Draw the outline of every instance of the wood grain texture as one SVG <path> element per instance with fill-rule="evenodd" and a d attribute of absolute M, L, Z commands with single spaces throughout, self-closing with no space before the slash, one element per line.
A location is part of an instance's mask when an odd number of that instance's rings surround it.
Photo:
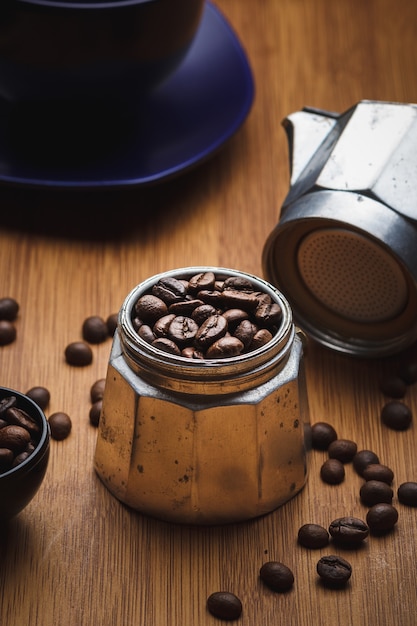
<path fill-rule="evenodd" d="M 23 391 L 37 384 L 50 388 L 52 398 L 46 414 L 62 409 L 71 415 L 74 427 L 68 440 L 51 443 L 50 466 L 43 485 L 33 501 L 0 535 L 0 624 L 10 626 L 213 626 L 220 622 L 206 611 L 206 599 L 211 592 L 223 589 L 235 592 L 244 603 L 240 626 L 352 626 L 416 626 L 417 510 L 399 506 L 399 523 L 389 536 L 371 538 L 361 550 L 347 552 L 337 548 L 309 551 L 297 545 L 297 530 L 306 521 L 327 525 L 341 515 L 366 516 L 366 509 L 359 501 L 360 479 L 348 465 L 344 484 L 332 487 L 320 481 L 319 470 L 326 453 L 312 452 L 308 483 L 301 493 L 284 506 L 261 519 L 231 526 L 202 528 L 168 524 L 131 512 L 109 494 L 92 470 L 96 431 L 88 421 L 90 386 L 105 375 L 111 342 L 93 347 L 94 362 L 86 368 L 72 368 L 63 362 L 66 343 L 80 338 L 82 321 L 91 314 L 106 316 L 118 310 L 128 292 L 142 280 L 158 272 L 189 265 L 216 265 L 232 267 L 262 275 L 261 254 L 263 243 L 276 223 L 289 181 L 288 148 L 281 122 L 286 115 L 307 105 L 342 112 L 362 99 L 417 102 L 417 2 L 410 0 L 395 3 L 391 0 L 219 0 L 215 1 L 241 39 L 251 63 L 256 83 L 255 103 L 243 127 L 217 155 L 192 172 L 154 188 L 99 192 L 46 190 L 0 189 L 0 296 L 14 296 L 20 303 L 16 342 L 0 349 L 1 384 Z M 382 373 L 394 365 L 391 361 L 369 362 L 342 357 L 311 344 L 306 359 L 311 422 L 329 421 L 341 437 L 354 439 L 360 448 L 372 448 L 395 473 L 394 489 L 404 480 L 417 480 L 417 423 L 405 432 L 391 431 L 380 424 L 379 413 L 384 400 L 377 386 Z M 315 567 L 320 556 L 335 551 L 351 561 L 354 575 L 345 590 L 328 590 L 319 585 Z M 265 588 L 259 580 L 259 567 L 267 560 L 281 560 L 294 570 L 295 584 L 291 592 L 279 595 Z M 417 420 L 417 390 L 410 386 L 406 398 Z"/>

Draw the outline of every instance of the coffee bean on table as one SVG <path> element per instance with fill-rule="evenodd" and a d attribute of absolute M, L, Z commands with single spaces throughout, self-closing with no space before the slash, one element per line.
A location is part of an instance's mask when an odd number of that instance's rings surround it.
<path fill-rule="evenodd" d="M 404 381 L 407 385 L 411 385 L 417 382 L 417 360 L 411 359 L 402 364 L 399 369 L 398 374 Z"/>
<path fill-rule="evenodd" d="M 328 555 L 322 557 L 318 562 L 316 567 L 318 575 L 319 575 L 323 583 L 327 586 L 337 588 L 345 585 L 351 577 L 352 571 L 352 566 L 348 561 L 339 556 L 333 555 Z"/>
<path fill-rule="evenodd" d="M 102 407 L 103 401 L 100 399 L 93 403 L 93 404 L 90 409 L 89 414 L 89 418 L 91 425 L 96 426 L 98 427 L 101 414 Z"/>
<path fill-rule="evenodd" d="M 371 464 L 379 464 L 379 458 L 376 453 L 370 450 L 364 449 L 357 452 L 353 458 L 353 466 L 356 472 L 361 476 L 363 476 L 363 473 L 366 467 Z"/>
<path fill-rule="evenodd" d="M 335 543 L 337 543 L 345 547 L 357 547 L 369 536 L 369 526 L 362 520 L 355 517 L 345 516 L 332 521 L 329 527 L 329 532 Z"/>
<path fill-rule="evenodd" d="M 109 337 L 108 329 L 107 325 L 104 319 L 99 316 L 95 315 L 86 318 L 82 325 L 82 336 L 84 340 L 90 343 L 94 344 L 98 344 L 103 342 Z"/>
<path fill-rule="evenodd" d="M 86 343 L 82 341 L 76 341 L 67 345 L 65 349 L 65 358 L 68 364 L 76 366 L 85 366 L 91 364 L 93 359 L 93 354 L 90 346 Z"/>
<path fill-rule="evenodd" d="M 394 398 L 402 398 L 406 395 L 407 385 L 403 379 L 398 375 L 387 375 L 381 380 L 380 385 L 380 389 L 383 394 L 389 397 Z"/>
<path fill-rule="evenodd" d="M 367 513 L 366 520 L 371 532 L 377 533 L 382 532 L 386 532 L 392 530 L 398 520 L 398 511 L 392 504 L 386 503 L 379 503 L 372 506 Z"/>
<path fill-rule="evenodd" d="M 327 450 L 330 444 L 337 439 L 337 432 L 331 424 L 324 422 L 315 422 L 311 427 L 312 447 L 317 450 Z"/>
<path fill-rule="evenodd" d="M 12 321 L 7 320 L 0 320 L 0 346 L 8 345 L 12 343 L 16 340 L 17 334 L 16 329 Z"/>
<path fill-rule="evenodd" d="M 294 585 L 294 575 L 291 569 L 283 563 L 276 561 L 270 561 L 263 564 L 260 569 L 260 578 L 269 588 L 275 591 L 282 592 L 288 591 Z"/>
<path fill-rule="evenodd" d="M 42 386 L 36 386 L 31 388 L 27 391 L 25 395 L 26 395 L 36 403 L 42 410 L 46 409 L 50 401 L 50 393 L 48 389 Z"/>
<path fill-rule="evenodd" d="M 329 457 L 337 459 L 343 463 L 348 463 L 352 460 L 357 451 L 357 445 L 354 441 L 346 439 L 336 439 L 330 443 L 328 449 L 328 453 Z"/>
<path fill-rule="evenodd" d="M 116 330 L 118 323 L 118 319 L 119 313 L 113 313 L 108 316 L 106 320 L 107 331 L 109 336 L 112 338 Z"/>
<path fill-rule="evenodd" d="M 231 592 L 225 591 L 219 591 L 211 594 L 207 600 L 207 609 L 212 615 L 220 619 L 229 621 L 238 619 L 242 613 L 242 604 L 240 599 L 236 595 Z"/>
<path fill-rule="evenodd" d="M 71 417 L 70 419 L 69 415 L 63 412 L 55 412 L 49 416 L 48 420 L 50 427 L 51 437 L 56 440 L 63 440 L 67 438 L 71 432 L 72 424 Z"/>
<path fill-rule="evenodd" d="M 368 480 L 360 487 L 360 498 L 363 504 L 367 506 L 372 506 L 379 503 L 392 503 L 393 495 L 393 490 L 386 482 L 375 480 Z"/>
<path fill-rule="evenodd" d="M 336 459 L 327 459 L 322 465 L 320 471 L 320 475 L 323 481 L 329 484 L 339 484 L 344 481 L 345 475 L 345 471 L 344 466 L 342 462 Z"/>
<path fill-rule="evenodd" d="M 307 548 L 314 549 L 322 548 L 329 544 L 329 534 L 326 528 L 318 524 L 312 523 L 307 523 L 299 528 L 298 535 L 298 543 L 303 546 Z"/>
<path fill-rule="evenodd" d="M 400 503 L 408 506 L 417 507 L 417 482 L 413 481 L 408 481 L 399 485 L 397 492 L 397 496 Z"/>
<path fill-rule="evenodd" d="M 389 485 L 393 482 L 394 478 L 394 474 L 393 470 L 389 467 L 383 464 L 377 463 L 371 463 L 363 470 L 362 475 L 365 480 L 376 480 L 385 482 Z"/>
<path fill-rule="evenodd" d="M 381 421 L 388 427 L 395 430 L 406 430 L 411 425 L 412 419 L 412 413 L 410 408 L 404 403 L 398 400 L 392 400 L 384 405 L 381 411 Z"/>
<path fill-rule="evenodd" d="M 2 297 L 0 300 L 0 320 L 15 321 L 17 317 L 19 309 L 19 305 L 17 301 L 13 298 L 9 297 Z"/>
<path fill-rule="evenodd" d="M 93 384 L 90 389 L 90 398 L 92 403 L 94 403 L 98 401 L 103 399 L 104 395 L 106 380 L 105 378 L 101 378 L 103 379 L 99 379 L 94 383 Z"/>

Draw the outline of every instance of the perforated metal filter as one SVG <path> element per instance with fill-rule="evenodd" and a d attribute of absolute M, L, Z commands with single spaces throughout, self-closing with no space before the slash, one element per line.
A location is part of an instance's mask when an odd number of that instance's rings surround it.
<path fill-rule="evenodd" d="M 300 242 L 297 253 L 297 263 L 302 280 L 306 287 L 317 300 L 331 311 L 349 320 L 361 323 L 384 322 L 397 317 L 406 306 L 408 294 L 406 279 L 396 260 L 383 248 L 359 233 L 340 228 L 325 228 L 308 233 Z"/>

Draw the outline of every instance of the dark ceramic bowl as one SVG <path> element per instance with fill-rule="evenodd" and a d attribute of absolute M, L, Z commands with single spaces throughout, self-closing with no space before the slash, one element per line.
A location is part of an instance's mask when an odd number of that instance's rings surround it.
<path fill-rule="evenodd" d="M 110 99 L 122 100 L 140 96 L 141 92 L 157 85 L 179 65 L 187 52 L 200 23 L 205 0 L 0 0 L 0 97 L 8 102 L 93 99 L 97 103 Z"/>
<path fill-rule="evenodd" d="M 40 430 L 34 450 L 26 459 L 13 468 L 6 471 L 0 472 L 0 521 L 8 521 L 24 509 L 36 494 L 44 478 L 48 466 L 50 443 L 50 428 L 44 413 L 36 403 L 26 396 L 12 389 L 0 387 L 0 402 L 11 396 L 15 396 L 17 401 L 16 406 L 24 411 L 39 424 Z"/>

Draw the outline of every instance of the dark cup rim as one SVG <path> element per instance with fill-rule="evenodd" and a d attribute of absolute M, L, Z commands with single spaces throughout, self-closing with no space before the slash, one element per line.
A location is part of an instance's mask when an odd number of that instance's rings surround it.
<path fill-rule="evenodd" d="M 50 439 L 50 427 L 47 419 L 44 413 L 37 403 L 23 393 L 11 388 L 4 387 L 0 387 L 0 399 L 9 395 L 13 395 L 18 399 L 18 403 L 21 399 L 26 406 L 25 409 L 27 412 L 28 406 L 31 409 L 30 414 L 33 418 L 36 415 L 41 425 L 42 432 L 38 443 L 30 455 L 23 461 L 9 470 L 0 473 L 0 482 L 9 478 L 18 473 L 23 473 L 25 469 L 30 470 L 43 458 L 43 454 L 39 458 L 39 453 L 46 447 Z"/>
<path fill-rule="evenodd" d="M 87 9 L 104 9 L 126 7 L 142 4 L 152 3 L 159 0 L 18 0 L 18 3 L 24 5 L 68 9 L 78 9 L 82 10 Z"/>

